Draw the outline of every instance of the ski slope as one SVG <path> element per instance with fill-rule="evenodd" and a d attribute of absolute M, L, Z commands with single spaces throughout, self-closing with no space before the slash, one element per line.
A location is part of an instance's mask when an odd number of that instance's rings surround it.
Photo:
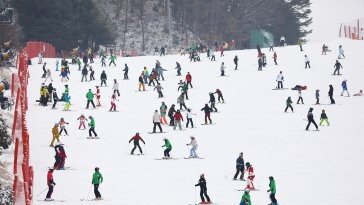
<path fill-rule="evenodd" d="M 100 60 L 96 59 L 94 65 L 96 82 L 81 82 L 81 72 L 77 70 L 77 65 L 70 65 L 71 73 L 69 84 L 72 105 L 70 113 L 62 111 L 64 102 L 58 103 L 56 111 L 34 102 L 39 98 L 39 89 L 42 82 L 42 65 L 38 65 L 35 59 L 30 67 L 28 124 L 31 137 L 31 163 L 34 167 L 34 204 L 56 204 L 61 202 L 41 202 L 45 197 L 46 192 L 36 197 L 46 186 L 47 167 L 54 164 L 54 149 L 49 147 L 52 127 L 62 117 L 70 123 L 67 127 L 70 136 L 61 136 L 68 157 L 65 166 L 71 166 L 75 170 L 54 171 L 55 188 L 52 198 L 67 201 L 63 204 L 70 204 L 184 205 L 199 201 L 199 188 L 194 187 L 201 173 L 205 174 L 209 195 L 212 201 L 221 205 L 237 205 L 240 201 L 242 193 L 235 190 L 245 188 L 245 182 L 232 180 L 235 169 L 235 161 L 240 152 L 244 152 L 245 162 L 250 162 L 255 170 L 255 181 L 260 191 L 251 191 L 252 205 L 262 205 L 270 203 L 268 190 L 269 176 L 274 176 L 277 186 L 276 197 L 280 205 L 304 205 L 308 204 L 323 205 L 361 204 L 364 199 L 362 188 L 364 181 L 364 145 L 362 124 L 364 120 L 364 97 L 341 97 L 341 81 L 348 79 L 348 88 L 351 95 L 363 88 L 364 64 L 362 58 L 364 42 L 339 39 L 326 43 L 332 51 L 325 56 L 321 55 L 321 44 L 304 45 L 304 52 L 299 52 L 299 46 L 277 47 L 278 66 L 274 65 L 271 52 L 266 49 L 261 50 L 267 54 L 268 66 L 257 72 L 257 51 L 251 50 L 225 52 L 224 58 L 216 52 L 216 62 L 208 61 L 205 53 L 201 55 L 202 62 L 189 62 L 188 56 L 175 55 L 162 57 L 152 56 L 117 59 L 117 67 L 101 68 Z M 174 130 L 168 126 L 162 126 L 166 134 L 148 134 L 153 128 L 152 118 L 154 110 L 158 109 L 163 100 L 169 107 L 177 101 L 178 80 L 183 79 L 187 72 L 191 72 L 193 88 L 188 91 L 190 100 L 186 100 L 186 105 L 193 109 L 195 129 Z M 145 65 L 150 72 L 157 59 L 163 68 L 168 69 L 164 74 L 166 80 L 161 82 L 165 98 L 159 99 L 157 92 L 146 86 L 148 92 L 135 92 L 138 88 L 138 78 Z M 223 92 L 226 104 L 215 104 L 220 113 L 212 113 L 211 118 L 215 125 L 201 126 L 204 121 L 204 113 L 200 110 L 209 100 L 209 93 L 217 88 Z M 91 88 L 95 93 L 95 86 L 100 84 L 100 74 L 104 69 L 108 76 L 108 87 L 101 87 L 101 108 L 86 110 L 86 92 Z M 91 178 L 96 165 L 105 178 L 99 189 L 105 201 L 79 201 L 87 197 L 91 184 Z M 310 107 L 314 108 L 314 118 L 318 124 L 322 108 L 326 110 L 331 126 L 320 127 L 320 132 L 305 131 L 307 113 Z M 95 140 L 86 139 L 89 133 L 77 129 L 79 125 L 77 119 L 81 114 L 92 115 L 96 122 L 96 131 L 101 139 Z M 295 105 L 299 94 L 291 89 L 275 91 L 276 77 L 281 69 L 285 78 L 284 87 L 291 88 L 297 85 L 305 85 L 309 88 L 303 92 L 304 105 Z M 127 141 L 138 131 L 146 142 L 144 156 L 128 156 L 133 146 Z M 118 112 L 109 112 L 113 78 L 119 81 L 121 95 L 117 104 Z M 347 58 L 340 61 L 344 67 L 342 76 L 332 76 L 334 64 L 338 54 L 337 47 L 342 44 Z M 48 68 L 52 69 L 53 83 L 60 98 L 64 86 L 55 70 L 55 59 L 45 59 Z M 334 95 L 337 105 L 315 105 L 315 89 L 321 89 L 321 103 L 330 103 L 327 94 L 330 84 L 334 86 Z M 163 137 L 170 139 L 173 147 L 171 155 L 179 160 L 154 160 L 163 156 Z M 195 136 L 199 145 L 197 152 L 202 159 L 183 159 L 189 156 L 189 136 Z M 295 113 L 283 113 L 288 95 L 292 97 Z M 227 77 L 219 77 L 221 62 L 225 62 Z M 310 58 L 312 69 L 304 69 L 304 54 Z M 125 62 L 129 67 L 129 80 L 122 80 Z M 177 60 L 182 66 L 182 77 L 177 77 L 175 68 Z M 234 71 L 233 59 L 236 54 L 239 58 L 238 70 Z M 94 198 L 92 188 L 89 197 Z"/>

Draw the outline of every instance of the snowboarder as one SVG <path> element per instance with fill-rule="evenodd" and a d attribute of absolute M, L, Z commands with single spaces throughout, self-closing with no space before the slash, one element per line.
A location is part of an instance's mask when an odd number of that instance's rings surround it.
<path fill-rule="evenodd" d="M 58 149 L 58 152 L 59 162 L 55 168 L 57 170 L 63 170 L 64 168 L 65 162 L 65 158 L 66 160 L 67 156 L 65 152 L 64 147 L 63 148 L 62 144 L 58 144 L 60 145 L 56 145 L 55 149 Z"/>
<path fill-rule="evenodd" d="M 297 101 L 297 104 L 300 104 L 300 100 L 302 104 L 304 104 L 302 96 L 302 90 L 301 85 L 299 88 L 298 86 L 297 92 L 298 90 L 298 95 L 299 97 Z"/>
<path fill-rule="evenodd" d="M 96 166 L 95 171 L 92 177 L 92 183 L 94 186 L 95 201 L 96 200 L 102 200 L 101 194 L 100 193 L 98 189 L 100 184 L 103 182 L 103 177 L 101 173 L 99 172 L 99 168 L 97 167 Z"/>
<path fill-rule="evenodd" d="M 283 89 L 283 85 L 284 77 L 282 73 L 282 72 L 281 70 L 276 79 L 276 80 L 278 84 L 276 88 L 279 89 Z"/>
<path fill-rule="evenodd" d="M 210 122 L 211 125 L 212 123 L 212 121 L 210 117 L 210 114 L 213 110 L 207 105 L 209 104 L 205 104 L 205 106 L 200 110 L 203 111 L 204 111 L 205 115 L 205 124 L 207 124 L 207 118 Z"/>
<path fill-rule="evenodd" d="M 100 100 L 101 96 L 101 92 L 99 86 L 95 86 L 96 88 L 96 93 L 94 94 L 96 97 L 96 104 L 97 102 L 96 106 L 101 106 Z"/>
<path fill-rule="evenodd" d="M 277 56 L 276 52 L 274 52 L 273 57 L 275 65 L 279 65 L 277 63 Z"/>
<path fill-rule="evenodd" d="M 179 63 L 177 61 L 176 63 L 177 67 L 174 69 L 177 69 L 177 76 L 181 76 L 181 69 L 182 69 Z"/>
<path fill-rule="evenodd" d="M 198 158 L 198 156 L 196 152 L 196 151 L 198 147 L 197 141 L 196 141 L 195 137 L 191 136 L 190 139 L 191 139 L 190 143 L 186 144 L 187 146 L 191 146 L 189 158 Z"/>
<path fill-rule="evenodd" d="M 308 57 L 306 56 L 308 55 L 303 56 L 305 57 L 305 70 L 308 66 L 308 68 L 312 68 L 310 66 L 310 61 Z"/>
<path fill-rule="evenodd" d="M 100 84 L 101 88 L 103 84 L 106 86 L 107 86 L 106 79 L 107 81 L 107 76 L 105 72 L 106 71 L 102 71 L 100 78 L 101 80 L 101 86 Z"/>
<path fill-rule="evenodd" d="M 337 72 L 337 75 L 340 75 L 340 68 L 343 68 L 341 64 L 337 59 L 336 62 L 334 66 L 335 69 L 333 75 L 336 75 Z"/>
<path fill-rule="evenodd" d="M 161 119 L 159 112 L 158 114 L 158 110 L 155 110 L 155 111 L 153 115 L 153 125 L 154 123 L 153 128 L 153 133 L 156 133 L 156 127 L 157 125 L 161 133 L 163 132 L 162 129 L 161 125 L 161 121 L 160 117 Z"/>
<path fill-rule="evenodd" d="M 313 108 L 311 107 L 308 112 L 307 119 L 308 119 L 308 123 L 306 127 L 306 131 L 309 130 L 309 127 L 312 122 L 315 126 L 316 128 L 316 131 L 319 131 L 318 127 L 314 119 L 313 112 Z"/>
<path fill-rule="evenodd" d="M 56 90 L 56 88 L 54 88 L 52 93 L 53 97 L 53 102 L 52 109 L 53 109 L 57 108 L 55 107 L 57 103 L 59 100 Z"/>
<path fill-rule="evenodd" d="M 335 104 L 335 100 L 333 98 L 334 89 L 332 85 L 329 85 L 329 90 L 328 94 L 330 98 L 330 104 Z"/>
<path fill-rule="evenodd" d="M 344 80 L 341 85 L 343 90 L 342 90 L 341 95 L 342 97 L 345 91 L 347 93 L 347 97 L 350 97 L 350 95 L 347 88 L 347 80 Z"/>
<path fill-rule="evenodd" d="M 163 139 L 164 141 L 164 145 L 161 147 L 166 147 L 166 149 L 164 151 L 164 155 L 163 159 L 167 159 L 170 158 L 170 151 L 172 150 L 172 146 L 169 140 L 165 138 Z"/>
<path fill-rule="evenodd" d="M 330 124 L 328 120 L 328 118 L 325 112 L 325 110 L 322 110 L 321 116 L 320 117 L 320 121 L 319 125 L 322 126 L 323 122 L 326 122 L 327 126 L 330 126 Z"/>
<path fill-rule="evenodd" d="M 342 57 L 345 58 L 344 51 L 342 47 L 342 45 L 339 45 L 339 55 L 338 55 L 338 59 L 341 59 Z M 343 56 L 341 57 L 341 56 Z"/>
<path fill-rule="evenodd" d="M 86 65 L 82 70 L 81 72 L 82 74 L 81 82 L 83 82 L 84 78 L 87 83 L 87 79 L 88 71 Z"/>
<path fill-rule="evenodd" d="M 51 201 L 55 200 L 51 198 L 53 192 L 54 186 L 57 184 L 54 181 L 53 177 L 53 173 L 54 169 L 52 168 L 50 168 L 47 174 L 47 181 L 48 191 L 46 196 L 45 201 Z"/>
<path fill-rule="evenodd" d="M 119 89 L 119 85 L 116 79 L 114 79 L 113 89 L 112 87 L 113 91 L 113 93 L 116 94 L 117 92 L 118 96 L 120 96 Z"/>
<path fill-rule="evenodd" d="M 176 111 L 175 109 L 175 105 L 173 103 L 169 109 L 168 114 L 169 119 L 170 117 L 170 121 L 169 126 L 174 126 L 174 117 L 173 116 Z"/>
<path fill-rule="evenodd" d="M 269 185 L 269 189 L 266 191 L 271 193 L 270 194 L 269 196 L 272 203 L 269 205 L 278 205 L 278 203 L 275 197 L 276 191 L 276 186 L 275 181 L 272 175 L 271 177 L 270 175 L 269 180 L 270 180 Z"/>
<path fill-rule="evenodd" d="M 79 127 L 78 128 L 80 131 L 82 126 L 84 128 L 81 130 L 85 130 L 86 128 L 85 122 L 88 121 L 86 117 L 85 118 L 84 114 L 82 114 L 76 119 L 79 120 Z"/>
<path fill-rule="evenodd" d="M 191 109 L 188 108 L 187 111 L 186 116 L 187 120 L 186 127 L 187 129 L 190 122 L 191 123 L 191 127 L 194 128 L 192 117 Z"/>
<path fill-rule="evenodd" d="M 220 76 L 225 76 L 225 70 L 226 66 L 225 68 L 224 63 L 223 61 L 220 68 L 221 74 Z"/>
<path fill-rule="evenodd" d="M 235 70 L 237 70 L 238 64 L 238 60 L 239 60 L 237 56 L 237 55 L 234 57 L 234 61 L 233 59 L 235 66 Z"/>
<path fill-rule="evenodd" d="M 145 91 L 145 85 L 143 79 L 143 75 L 142 73 L 139 77 L 138 82 L 139 80 L 139 84 L 138 89 L 140 92 L 142 87 L 143 91 Z"/>
<path fill-rule="evenodd" d="M 90 88 L 89 91 L 86 93 L 87 103 L 86 109 L 89 109 L 89 104 L 91 103 L 94 109 L 95 108 L 96 108 L 94 103 L 93 100 L 94 99 L 94 95 L 91 90 Z"/>
<path fill-rule="evenodd" d="M 97 133 L 95 131 L 95 121 L 93 117 L 94 116 L 89 116 L 90 122 L 89 124 L 88 122 L 89 130 L 89 138 L 98 138 L 97 135 Z M 92 137 L 92 132 L 95 136 L 96 137 Z"/>
<path fill-rule="evenodd" d="M 63 117 L 62 117 L 59 122 L 58 125 L 59 123 L 60 129 L 59 135 L 61 135 L 64 130 L 66 134 L 68 137 L 68 134 L 65 126 L 67 126 L 65 125 L 70 123 L 68 122 L 66 122 Z"/>
<path fill-rule="evenodd" d="M 240 180 L 244 180 L 244 171 L 245 169 L 244 164 L 243 153 L 242 151 L 239 155 L 239 156 L 236 161 L 236 172 L 233 179 L 236 180 L 240 172 Z"/>
<path fill-rule="evenodd" d="M 116 66 L 116 62 L 115 64 L 116 56 L 116 55 L 111 54 L 110 59 L 109 57 L 110 63 L 109 61 L 109 66 L 110 68 L 111 64 L 114 64 L 115 68 Z"/>
<path fill-rule="evenodd" d="M 115 94 L 112 94 L 111 99 L 111 108 L 110 106 L 109 112 L 113 112 L 111 111 L 116 112 L 116 99 L 117 101 L 116 96 Z"/>
<path fill-rule="evenodd" d="M 54 147 L 54 143 L 56 139 L 59 143 L 60 142 L 59 138 L 60 134 L 58 128 L 58 123 L 55 123 L 54 127 L 52 129 L 52 140 L 50 146 L 50 147 Z"/>
<path fill-rule="evenodd" d="M 249 190 L 245 190 L 243 196 L 242 194 L 242 198 L 241 201 L 239 205 L 251 205 L 251 201 L 249 192 L 250 192 Z"/>
<path fill-rule="evenodd" d="M 200 187 L 200 196 L 201 200 L 200 204 L 211 204 L 211 201 L 207 193 L 207 188 L 206 181 L 204 177 L 204 174 L 202 174 L 201 173 L 200 178 L 197 184 L 195 184 L 195 187 L 198 186 Z M 205 198 L 203 197 L 206 197 L 207 201 L 207 203 L 205 202 Z"/>
<path fill-rule="evenodd" d="M 173 128 L 175 131 L 178 124 L 179 129 L 182 130 L 181 121 L 184 121 L 182 114 L 181 115 L 179 108 L 176 113 L 175 113 L 173 117 L 174 117 L 174 126 Z"/>
<path fill-rule="evenodd" d="M 224 103 L 224 99 L 222 93 L 219 89 L 216 89 L 216 91 L 214 93 L 218 94 L 218 102 L 221 103 L 219 102 Z"/>
<path fill-rule="evenodd" d="M 167 104 L 166 106 L 165 102 L 162 102 L 161 106 L 160 107 L 161 119 L 161 123 L 164 124 L 168 124 L 166 119 L 167 109 Z"/>
<path fill-rule="evenodd" d="M 248 173 L 247 181 L 247 185 L 245 189 L 253 190 L 255 189 L 254 184 L 253 182 L 255 177 L 254 170 L 252 166 L 249 162 L 247 162 L 245 163 L 246 169 L 247 170 L 243 171 Z"/>
<path fill-rule="evenodd" d="M 285 112 L 287 112 L 288 108 L 290 108 L 293 114 L 294 111 L 292 105 L 291 106 L 292 102 L 291 97 L 289 96 L 286 101 L 286 105 Z"/>
<path fill-rule="evenodd" d="M 128 73 L 129 69 L 127 64 L 125 64 L 125 68 L 123 69 L 124 73 L 124 80 L 128 80 L 129 78 L 128 77 Z"/>
<path fill-rule="evenodd" d="M 134 155 L 134 152 L 137 147 L 138 147 L 139 150 L 142 155 L 143 155 L 143 152 L 141 147 L 140 146 L 139 141 L 141 140 L 144 144 L 145 146 L 145 142 L 140 136 L 138 131 L 135 136 L 132 137 L 129 141 L 129 143 L 133 141 L 134 146 L 131 152 L 131 155 Z"/>
<path fill-rule="evenodd" d="M 158 98 L 163 98 L 164 97 L 162 91 L 163 87 L 159 84 L 161 83 L 157 83 L 157 84 L 156 88 L 155 86 L 153 90 L 157 90 L 158 94 Z"/>
<path fill-rule="evenodd" d="M 190 73 L 190 72 L 188 72 L 185 78 L 186 82 L 187 82 L 187 86 L 190 85 L 191 87 L 192 89 L 193 87 L 191 83 L 192 81 L 192 77 Z"/>
<path fill-rule="evenodd" d="M 324 44 L 323 43 L 322 50 L 322 55 L 326 55 L 328 48 L 328 46 L 327 46 Z"/>
<path fill-rule="evenodd" d="M 319 101 L 320 96 L 319 91 L 321 91 L 317 89 L 315 93 L 316 103 L 314 104 L 319 105 L 320 104 Z"/>

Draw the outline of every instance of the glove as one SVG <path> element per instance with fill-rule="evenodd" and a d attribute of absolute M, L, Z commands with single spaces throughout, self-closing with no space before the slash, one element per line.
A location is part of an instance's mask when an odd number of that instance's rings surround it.
<path fill-rule="evenodd" d="M 188 146 L 188 144 L 185 145 Z"/>
<path fill-rule="evenodd" d="M 53 186 L 57 185 L 55 184 L 57 183 L 53 182 Z"/>

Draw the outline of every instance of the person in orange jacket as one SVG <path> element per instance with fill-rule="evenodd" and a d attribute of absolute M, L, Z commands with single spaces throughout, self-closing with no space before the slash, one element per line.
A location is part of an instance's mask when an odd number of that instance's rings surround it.
<path fill-rule="evenodd" d="M 52 135 L 53 137 L 51 142 L 50 147 L 54 147 L 54 143 L 56 139 L 59 143 L 60 142 L 59 137 L 60 134 L 58 128 L 58 123 L 55 123 L 54 127 L 52 129 Z"/>

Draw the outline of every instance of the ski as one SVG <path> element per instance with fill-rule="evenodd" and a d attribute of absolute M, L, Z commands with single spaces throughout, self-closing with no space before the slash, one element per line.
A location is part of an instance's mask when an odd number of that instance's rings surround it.
<path fill-rule="evenodd" d="M 101 139 L 98 137 L 88 137 L 85 139 Z"/>
<path fill-rule="evenodd" d="M 209 124 L 200 124 L 203 125 L 215 125 L 217 123 L 211 123 Z"/>
<path fill-rule="evenodd" d="M 197 157 L 186 157 L 183 159 L 203 159 L 205 158 Z"/>
<path fill-rule="evenodd" d="M 229 77 L 229 75 L 220 76 L 222 75 L 218 76 L 219 77 Z"/>
<path fill-rule="evenodd" d="M 44 199 L 42 200 L 38 200 L 36 201 L 43 202 L 66 202 L 66 200 L 60 200 L 56 199 L 48 200 Z"/>
<path fill-rule="evenodd" d="M 258 189 L 234 189 L 237 191 L 247 191 L 245 190 L 254 191 L 261 191 Z"/>
<path fill-rule="evenodd" d="M 287 90 L 289 88 L 273 88 L 275 89 L 271 89 L 274 90 Z"/>
<path fill-rule="evenodd" d="M 138 91 L 140 90 L 135 90 L 135 92 L 145 92 L 149 90 L 143 90 L 145 91 L 142 90 Z"/>
<path fill-rule="evenodd" d="M 167 132 L 146 132 L 149 134 L 160 134 L 165 133 Z"/>
<path fill-rule="evenodd" d="M 77 170 L 73 167 L 67 166 L 69 167 L 65 167 L 62 169 L 56 169 L 54 170 L 60 171 L 73 170 Z M 48 167 L 48 169 L 54 169 L 54 167 Z"/>
<path fill-rule="evenodd" d="M 177 160 L 180 158 L 155 158 L 155 160 Z"/>

